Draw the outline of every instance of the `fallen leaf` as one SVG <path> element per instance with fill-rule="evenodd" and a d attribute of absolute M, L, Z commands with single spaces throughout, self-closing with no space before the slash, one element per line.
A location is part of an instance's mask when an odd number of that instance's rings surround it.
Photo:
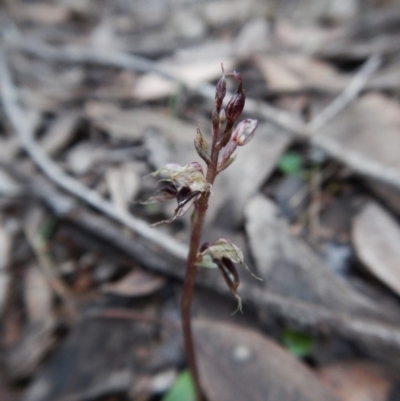
<path fill-rule="evenodd" d="M 273 401 L 281 400 L 288 401 L 336 401 L 335 397 L 315 376 L 310 370 L 292 355 L 266 337 L 257 332 L 229 324 L 206 320 L 194 320 L 194 333 L 197 352 L 200 376 L 204 391 L 209 401 L 230 401 L 234 400 Z"/>
<path fill-rule="evenodd" d="M 179 90 L 179 84 L 173 81 L 165 79 L 158 74 L 153 73 L 149 73 L 137 78 L 133 86 L 132 91 L 132 97 L 133 97 L 139 100 L 146 101 L 165 98 L 175 93 Z"/>
<path fill-rule="evenodd" d="M 52 292 L 46 279 L 41 271 L 39 266 L 30 265 L 26 273 L 24 285 L 24 295 L 25 305 L 28 317 L 31 322 L 45 320 L 52 312 L 52 298 L 53 300 Z"/>
<path fill-rule="evenodd" d="M 107 134 L 116 139 L 134 141 L 141 139 L 142 133 L 142 127 L 137 127 L 135 117 L 131 115 L 130 111 L 121 110 L 111 103 L 90 101 L 85 104 L 85 113 L 97 128 L 104 130 Z"/>
<path fill-rule="evenodd" d="M 56 327 L 56 320 L 50 315 L 44 319 L 31 322 L 25 326 L 21 335 L 16 343 L 6 350 L 4 360 L 6 370 L 9 378 L 14 381 L 24 380 L 30 377 L 36 370 L 38 366 L 53 345 L 55 340 L 53 334 Z"/>
<path fill-rule="evenodd" d="M 215 27 L 220 27 L 225 25 L 234 24 L 242 25 L 247 20 L 252 17 L 258 17 L 268 10 L 268 6 L 265 2 L 261 2 L 257 0 L 249 0 L 245 1 L 241 0 L 235 0 L 225 1 L 227 0 L 215 2 L 205 3 L 202 12 L 205 19 L 208 24 Z"/>
<path fill-rule="evenodd" d="M 72 141 L 75 134 L 75 130 L 79 121 L 79 115 L 76 113 L 68 113 L 58 117 L 50 126 L 43 135 L 40 140 L 40 144 L 43 148 L 49 155 L 53 156 L 62 150 Z"/>
<path fill-rule="evenodd" d="M 224 64 L 225 71 L 229 71 L 233 69 L 234 64 L 232 60 L 226 57 L 221 57 L 214 59 L 208 56 L 206 61 L 202 60 L 189 62 L 187 61 L 179 62 L 179 58 L 175 61 L 173 60 L 160 64 L 165 70 L 175 75 L 188 86 L 193 88 L 198 86 L 205 82 L 218 79 L 221 75 L 221 63 Z M 179 83 L 164 78 L 157 74 L 151 73 L 143 75 L 137 79 L 132 89 L 132 93 L 133 97 L 144 101 L 162 98 L 175 94 L 179 89 Z"/>
<path fill-rule="evenodd" d="M 258 275 L 264 279 L 265 290 L 274 293 L 318 304 L 337 311 L 362 314 L 381 318 L 385 312 L 374 303 L 359 293 L 340 277 L 336 275 L 325 265 L 320 257 L 302 240 L 291 235 L 288 224 L 272 201 L 262 196 L 258 196 L 250 201 L 246 209 L 246 229 L 249 239 L 250 246 L 256 265 Z"/>
<path fill-rule="evenodd" d="M 16 14 L 17 18 L 24 21 L 28 21 L 32 23 L 49 25 L 53 25 L 57 24 L 64 23 L 69 19 L 71 15 L 70 10 L 62 6 L 58 5 L 52 5 L 42 2 L 31 4 L 28 3 L 18 4 L 20 2 L 16 2 L 12 8 L 13 13 Z"/>
<path fill-rule="evenodd" d="M 362 361 L 347 361 L 337 363 L 323 367 L 318 371 L 318 375 L 325 385 L 333 391 L 340 401 L 387 401 L 392 382 L 381 370 L 378 366 Z"/>
<path fill-rule="evenodd" d="M 238 55 L 243 57 L 252 55 L 266 50 L 270 45 L 270 32 L 271 28 L 266 18 L 261 17 L 257 17 L 257 18 L 249 20 L 241 29 L 235 41 L 235 49 Z"/>
<path fill-rule="evenodd" d="M 118 209 L 127 211 L 129 208 L 129 204 L 134 198 L 140 190 L 140 185 L 141 181 L 133 167 L 132 164 L 126 163 L 124 165 L 109 168 L 106 173 L 106 180 L 109 190 L 112 202 Z"/>
<path fill-rule="evenodd" d="M 357 254 L 368 270 L 400 296 L 400 226 L 394 218 L 384 209 L 375 202 L 369 202 L 363 209 L 354 222 L 352 234 L 355 247 Z"/>
<path fill-rule="evenodd" d="M 85 142 L 81 142 L 72 147 L 66 154 L 66 160 L 68 167 L 68 169 L 77 175 L 83 175 L 89 172 L 99 158 L 104 154 L 105 150 L 95 145 L 92 142 L 86 141 Z"/>
<path fill-rule="evenodd" d="M 260 56 L 257 60 L 259 67 L 263 73 L 269 91 L 284 92 L 317 91 L 338 93 L 347 86 L 350 78 L 343 74 L 339 74 L 331 65 L 304 55 L 286 55 L 276 55 Z"/>
<path fill-rule="evenodd" d="M 367 94 L 351 105 L 321 129 L 316 136 L 316 140 L 331 142 L 340 160 L 362 174 L 365 168 L 368 169 L 368 161 L 374 166 L 375 170 L 379 168 L 382 172 L 382 179 L 389 172 L 400 176 L 400 160 L 399 156 L 400 142 L 400 108 L 398 103 L 380 94 Z"/>
<path fill-rule="evenodd" d="M 289 137 L 281 130 L 270 124 L 260 124 L 257 129 L 251 142 L 235 151 L 236 159 L 218 178 L 218 183 L 213 188 L 213 194 L 216 195 L 211 198 L 209 210 L 207 214 L 208 221 L 213 222 L 217 221 L 225 227 L 231 228 L 239 226 L 243 219 L 243 213 L 245 205 L 249 198 L 255 194 L 275 168 L 277 163 L 290 141 Z"/>
<path fill-rule="evenodd" d="M 125 297 L 138 297 L 150 295 L 160 289 L 165 283 L 165 279 L 161 276 L 159 276 L 145 272 L 141 270 L 134 270 L 115 283 L 105 285 L 102 290 L 107 293 Z"/>

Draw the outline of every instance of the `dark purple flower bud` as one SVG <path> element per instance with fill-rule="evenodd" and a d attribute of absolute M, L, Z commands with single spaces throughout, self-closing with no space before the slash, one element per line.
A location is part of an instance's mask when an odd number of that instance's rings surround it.
<path fill-rule="evenodd" d="M 226 83 L 225 74 L 223 66 L 223 64 L 221 64 L 221 66 L 223 74 L 222 78 L 219 80 L 216 86 L 215 101 L 215 106 L 218 111 L 221 109 L 223 100 L 226 94 Z"/>
<path fill-rule="evenodd" d="M 253 137 L 258 124 L 258 121 L 254 119 L 245 119 L 238 124 L 233 134 L 232 135 L 231 140 L 235 142 L 238 146 L 242 146 L 248 143 L 252 138 Z"/>
<path fill-rule="evenodd" d="M 226 118 L 229 123 L 234 123 L 242 112 L 244 107 L 246 98 L 241 77 L 239 73 L 235 72 L 233 74 L 236 80 L 238 80 L 239 84 L 237 90 L 228 103 L 225 109 Z"/>

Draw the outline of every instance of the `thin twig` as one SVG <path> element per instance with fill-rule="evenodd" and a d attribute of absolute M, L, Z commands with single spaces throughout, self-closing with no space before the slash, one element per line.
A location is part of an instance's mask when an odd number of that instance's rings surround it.
<path fill-rule="evenodd" d="M 382 58 L 378 55 L 372 55 L 363 65 L 342 93 L 337 96 L 325 109 L 311 120 L 307 125 L 307 132 L 312 135 L 319 131 L 350 104 L 350 103 L 356 99 L 364 88 L 371 76 L 378 70 L 382 63 Z"/>
<path fill-rule="evenodd" d="M 90 189 L 64 172 L 43 150 L 34 139 L 33 130 L 18 102 L 18 97 L 16 89 L 12 81 L 6 62 L 5 53 L 0 53 L 0 72 L 1 96 L 4 110 L 16 133 L 24 149 L 29 155 L 37 166 L 43 171 L 45 175 L 62 188 L 71 194 L 113 219 L 124 225 L 143 237 L 158 245 L 180 259 L 185 261 L 187 254 L 187 247 L 179 243 L 167 235 L 149 227 L 148 223 L 137 218 L 122 210 L 115 208 L 113 204 L 101 197 L 97 192 Z"/>

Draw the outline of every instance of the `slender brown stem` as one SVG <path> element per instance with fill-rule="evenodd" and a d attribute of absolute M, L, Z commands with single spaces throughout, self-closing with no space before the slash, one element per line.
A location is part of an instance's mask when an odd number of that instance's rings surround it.
<path fill-rule="evenodd" d="M 191 322 L 191 306 L 193 295 L 194 285 L 197 272 L 196 260 L 200 244 L 202 231 L 205 217 L 208 206 L 209 193 L 204 193 L 195 204 L 195 209 L 190 238 L 190 247 L 187 262 L 186 273 L 184 281 L 181 308 L 182 325 L 185 350 L 189 368 L 194 383 L 197 401 L 204 401 L 204 398 L 201 386 L 198 372 L 192 331 Z M 207 181 L 212 185 L 217 174 L 218 156 L 219 152 L 216 148 L 215 144 L 216 140 L 214 135 L 211 156 L 211 160 L 207 172 Z"/>

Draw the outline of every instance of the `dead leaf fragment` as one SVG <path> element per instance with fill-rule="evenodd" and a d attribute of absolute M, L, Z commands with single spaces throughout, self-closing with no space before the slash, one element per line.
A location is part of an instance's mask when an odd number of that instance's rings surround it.
<path fill-rule="evenodd" d="M 314 90 L 332 92 L 336 93 L 345 88 L 349 81 L 349 78 L 340 74 L 332 67 L 326 63 L 314 59 L 304 55 L 276 55 L 260 56 L 258 59 L 259 66 L 264 75 L 267 85 L 268 90 L 273 91 L 280 91 L 295 92 L 307 90 Z"/>
<path fill-rule="evenodd" d="M 273 401 L 281 400 L 290 401 L 336 401 L 334 395 L 303 365 L 293 356 L 266 337 L 254 331 L 229 324 L 206 320 L 195 320 L 194 325 L 194 331 L 197 350 L 200 374 L 204 390 L 209 401 L 230 401 L 234 400 Z"/>
<path fill-rule="evenodd" d="M 213 191 L 214 195 L 210 204 L 209 211 L 206 218 L 211 222 L 217 220 L 226 227 L 237 227 L 242 221 L 244 208 L 247 201 L 251 195 L 255 194 L 262 184 L 274 170 L 278 160 L 290 141 L 289 136 L 285 135 L 285 132 L 270 124 L 260 124 L 257 128 L 254 136 L 251 142 L 245 146 L 239 148 L 235 153 L 237 156 L 235 161 L 218 178 L 218 185 L 214 186 Z"/>
<path fill-rule="evenodd" d="M 17 18 L 26 21 L 32 22 L 37 24 L 52 25 L 63 23 L 67 21 L 70 17 L 71 13 L 68 9 L 60 5 L 52 5 L 42 2 L 31 4 L 27 3 L 21 4 L 17 4 L 11 9 Z"/>
<path fill-rule="evenodd" d="M 29 267 L 25 277 L 25 287 L 24 292 L 25 304 L 28 316 L 30 321 L 38 321 L 46 319 L 51 314 L 52 302 L 52 292 L 46 279 L 38 266 L 33 265 Z"/>
<path fill-rule="evenodd" d="M 305 243 L 300 239 L 290 234 L 289 225 L 272 201 L 262 196 L 258 196 L 250 201 L 246 209 L 246 230 L 248 234 L 250 246 L 259 274 L 264 280 L 266 290 L 271 292 L 321 305 L 333 310 L 350 313 L 357 313 L 382 318 L 386 312 L 373 302 L 359 293 L 339 276 L 335 275 L 316 253 Z"/>
<path fill-rule="evenodd" d="M 94 165 L 99 158 L 104 154 L 105 151 L 87 140 L 86 142 L 81 142 L 76 145 L 70 149 L 66 155 L 66 160 L 70 171 L 77 175 L 82 175 L 88 173 L 89 171 Z"/>
<path fill-rule="evenodd" d="M 379 367 L 362 361 L 350 361 L 348 362 L 342 362 L 327 366 L 319 370 L 318 375 L 325 384 L 329 388 L 334 392 L 340 401 L 386 401 L 391 385 L 391 381 L 380 371 Z"/>
<path fill-rule="evenodd" d="M 400 108 L 398 103 L 380 94 L 368 94 L 350 106 L 323 128 L 315 137 L 315 144 L 319 141 L 327 143 L 335 153 L 335 156 L 352 168 L 362 174 L 371 170 L 379 172 L 383 179 L 387 176 L 400 176 L 400 160 L 399 156 L 400 142 Z"/>
<path fill-rule="evenodd" d="M 357 254 L 368 270 L 398 294 L 400 295 L 400 226 L 392 216 L 384 209 L 376 203 L 370 202 L 355 219 L 353 227 L 353 239 Z"/>
<path fill-rule="evenodd" d="M 121 296 L 126 297 L 137 297 L 150 295 L 158 290 L 165 284 L 165 280 L 163 277 L 148 273 L 141 270 L 134 270 L 115 283 L 109 284 L 103 287 L 103 291 L 107 293 Z"/>
<path fill-rule="evenodd" d="M 53 156 L 55 155 L 71 142 L 75 133 L 75 129 L 79 121 L 79 117 L 77 113 L 68 113 L 60 116 L 56 119 L 45 133 L 41 139 L 40 143 L 43 148 L 49 155 Z"/>
<path fill-rule="evenodd" d="M 112 201 L 118 209 L 127 211 L 129 207 L 129 204 L 136 195 L 140 189 L 140 185 L 141 181 L 133 167 L 132 164 L 126 163 L 126 164 L 108 169 L 106 175 L 106 181 L 108 186 Z"/>

